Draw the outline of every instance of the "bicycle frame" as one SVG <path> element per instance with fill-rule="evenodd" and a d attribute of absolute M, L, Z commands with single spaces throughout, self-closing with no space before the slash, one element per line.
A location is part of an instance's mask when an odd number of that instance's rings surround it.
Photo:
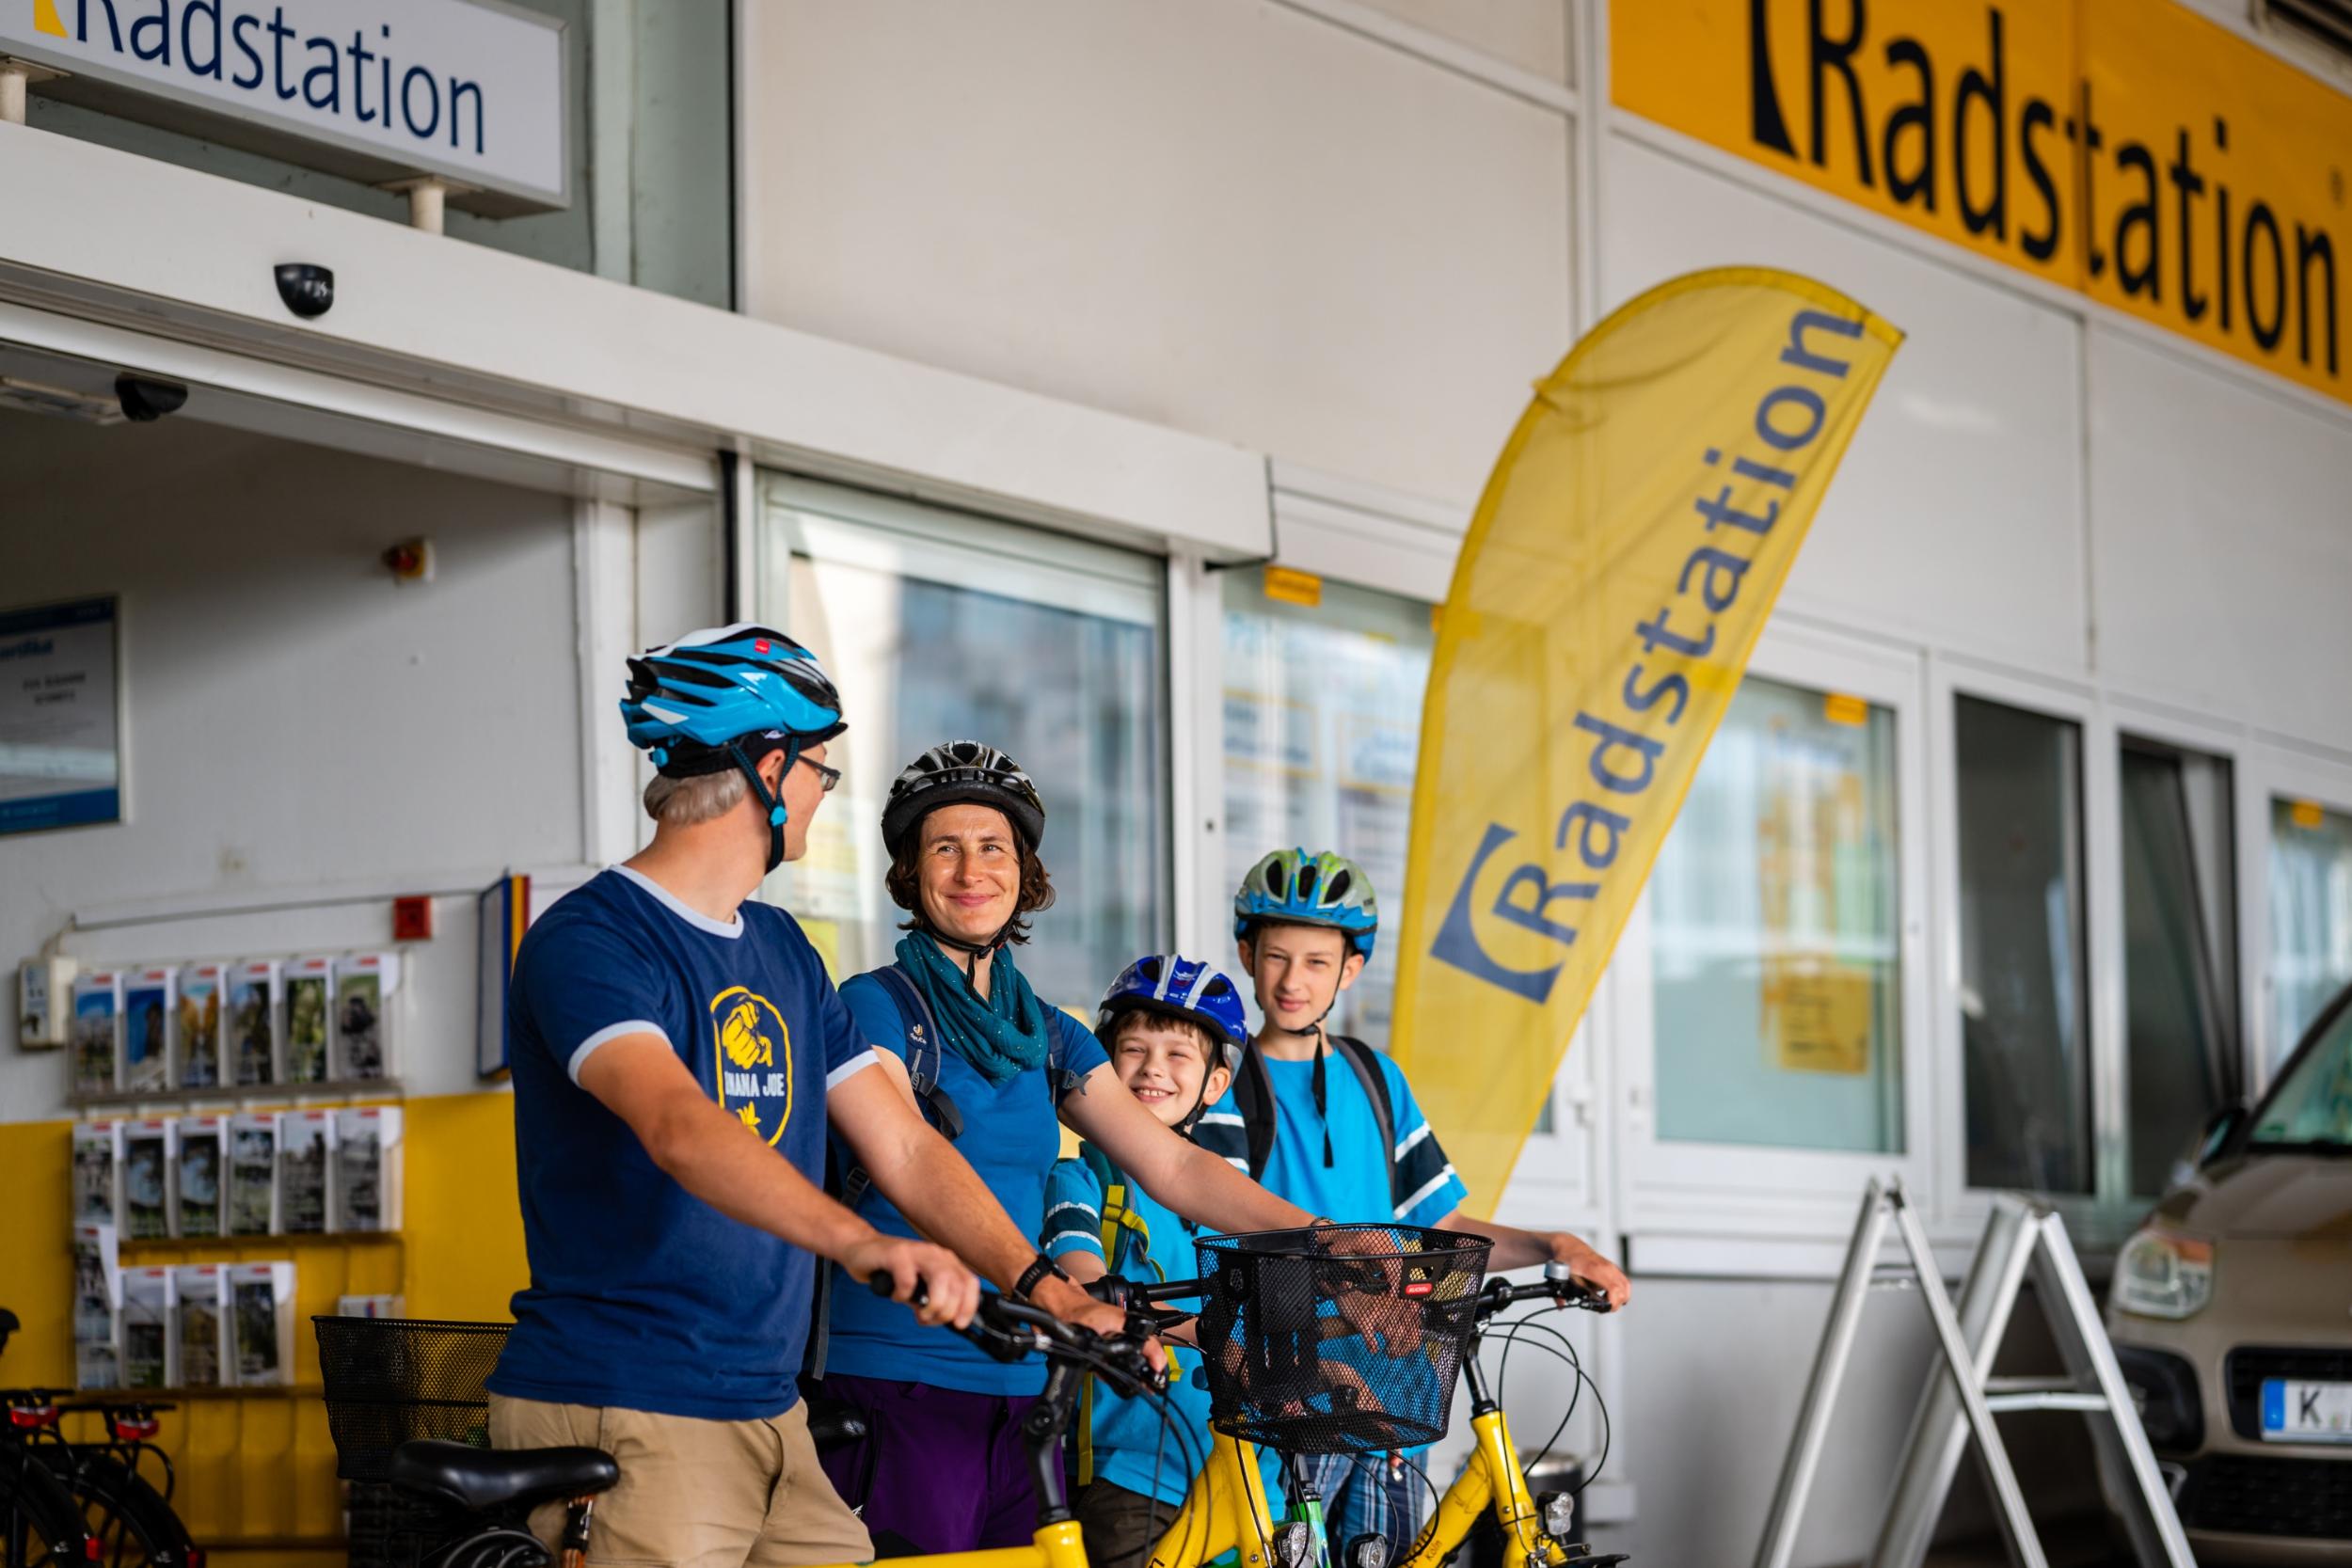
<path fill-rule="evenodd" d="M 1473 1333 L 1465 1348 L 1461 1372 L 1472 1397 L 1473 1453 L 1464 1472 L 1450 1485 L 1401 1568 L 1438 1568 L 1456 1550 L 1482 1514 L 1491 1512 L 1502 1530 L 1505 1568 L 1545 1568 L 1566 1561 L 1565 1543 L 1553 1540 L 1543 1531 L 1539 1508 L 1529 1487 L 1505 1415 L 1492 1394 L 1478 1358 L 1482 1333 Z"/>
<path fill-rule="evenodd" d="M 1152 1557 L 1151 1568 L 1200 1568 L 1230 1551 L 1238 1551 L 1239 1568 L 1279 1568 L 1271 1542 L 1274 1526 L 1254 1446 L 1215 1433 L 1207 1463 Z M 1081 1528 L 1067 1506 L 1058 1444 L 1074 1408 L 1077 1383 L 1084 1373 L 1058 1360 L 1050 1369 L 1046 1389 L 1025 1422 L 1025 1435 L 1033 1446 L 1042 1521 L 1029 1545 L 895 1559 L 893 1563 L 924 1564 L 931 1568 L 1090 1568 Z"/>

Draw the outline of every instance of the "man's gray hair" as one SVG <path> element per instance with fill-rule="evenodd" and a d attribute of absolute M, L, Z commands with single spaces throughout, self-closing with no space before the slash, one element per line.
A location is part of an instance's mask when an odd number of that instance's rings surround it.
<path fill-rule="evenodd" d="M 658 823 L 674 827 L 690 827 L 713 820 L 732 810 L 747 793 L 746 778 L 739 768 L 730 767 L 723 770 L 678 780 L 658 773 L 646 785 L 642 799 L 646 812 Z"/>

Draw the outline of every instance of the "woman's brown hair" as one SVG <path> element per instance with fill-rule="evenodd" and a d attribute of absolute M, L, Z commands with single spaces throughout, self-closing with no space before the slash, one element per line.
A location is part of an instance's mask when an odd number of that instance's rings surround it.
<path fill-rule="evenodd" d="M 1028 939 L 1027 914 L 1053 907 L 1056 895 L 1050 876 L 1041 858 L 1008 818 L 1008 828 L 1017 847 L 1020 869 L 1016 913 L 1007 928 L 1004 941 L 1024 944 Z M 917 863 L 922 852 L 922 835 L 920 822 L 903 840 L 885 879 L 885 886 L 895 903 L 914 916 L 899 927 L 905 930 L 927 929 L 929 923 L 922 911 Z"/>

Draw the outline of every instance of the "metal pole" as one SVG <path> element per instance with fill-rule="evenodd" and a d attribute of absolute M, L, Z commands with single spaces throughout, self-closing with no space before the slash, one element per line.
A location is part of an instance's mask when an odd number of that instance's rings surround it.
<path fill-rule="evenodd" d="M 1932 1252 L 1917 1215 L 1899 1196 L 1895 1219 L 1920 1274 L 1920 1294 L 1934 1323 L 1950 1387 L 1956 1389 L 1977 1444 L 1978 1453 L 2014 1563 L 2020 1568 L 2048 1568 L 2014 1472 L 1984 1399 L 1976 1354 L 1963 1338 L 1936 1268 Z M 1989 1356 L 1998 1346 L 1988 1338 L 1985 1354 Z M 2014 1289 L 2004 1293 L 2013 1302 Z"/>
<path fill-rule="evenodd" d="M 2077 1383 L 2092 1382 L 2104 1397 L 2107 1420 L 2091 1419 L 2091 1433 L 2109 1464 L 2109 1473 L 2128 1473 L 2140 1495 L 2141 1510 L 2125 1510 L 2125 1521 L 2142 1568 L 2195 1568 L 2195 1562 L 2092 1298 L 2058 1213 L 2042 1214 L 2035 1227 L 2034 1267 L 2053 1333 L 2063 1359 Z"/>
<path fill-rule="evenodd" d="M 1807 1497 L 1816 1478 L 1833 1408 L 1851 1350 L 1887 1220 L 1886 1197 L 1878 1180 L 1873 1178 L 1867 1190 L 1845 1265 L 1810 1376 L 1756 1561 L 1756 1568 L 1788 1568 Z"/>
<path fill-rule="evenodd" d="M 1967 1443 L 1967 1425 L 1960 1399 L 1940 1369 L 1930 1367 L 1897 1469 L 1896 1492 L 1868 1560 L 1871 1568 L 1921 1568 Z M 2010 1198 L 1996 1199 L 1965 1276 L 1959 1309 L 1960 1329 L 1972 1349 L 1979 1386 L 1990 1370 L 2005 1334 L 2030 1253 L 2025 1207 Z M 1921 1266 L 1933 1270 L 1932 1259 Z"/>

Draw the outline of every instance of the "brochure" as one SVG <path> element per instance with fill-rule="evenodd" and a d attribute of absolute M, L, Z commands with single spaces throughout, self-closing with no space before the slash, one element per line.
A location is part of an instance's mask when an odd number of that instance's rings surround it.
<path fill-rule="evenodd" d="M 230 1337 L 227 1306 L 229 1265 L 214 1263 L 183 1265 L 176 1269 L 178 1386 L 209 1387 L 230 1385 L 234 1363 Z"/>
<path fill-rule="evenodd" d="M 225 1234 L 222 1198 L 229 1118 L 221 1114 L 183 1117 L 179 1130 L 178 1234 L 183 1237 L 211 1237 Z"/>
<path fill-rule="evenodd" d="M 187 1088 L 214 1087 L 224 1083 L 221 1055 L 223 990 L 228 966 L 215 962 L 191 964 L 180 971 L 178 1003 L 179 1085 Z"/>
<path fill-rule="evenodd" d="M 245 1386 L 284 1385 L 291 1382 L 294 1323 L 295 1267 L 290 1260 L 229 1264 L 235 1355 L 235 1382 Z"/>
<path fill-rule="evenodd" d="M 333 960 L 327 957 L 294 959 L 285 971 L 286 1027 L 283 1082 L 295 1085 L 322 1083 L 327 1080 Z"/>
<path fill-rule="evenodd" d="M 167 1266 L 126 1269 L 122 1275 L 121 1349 L 122 1386 L 134 1388 L 157 1388 L 176 1386 L 177 1341 L 173 1323 L 175 1270 Z"/>
<path fill-rule="evenodd" d="M 329 1228 L 331 1175 L 335 1147 L 336 1113 L 326 1110 L 283 1112 L 279 1119 L 278 1218 L 280 1233 L 293 1234 L 324 1232 Z"/>
<path fill-rule="evenodd" d="M 73 1223 L 120 1224 L 122 1140 L 121 1124 L 114 1120 L 94 1120 L 76 1124 L 72 1134 Z"/>
<path fill-rule="evenodd" d="M 234 1083 L 244 1086 L 269 1085 L 277 1081 L 280 1007 L 280 966 L 277 959 L 247 960 L 235 966 L 230 974 L 226 1016 L 230 1048 L 234 1059 Z"/>
<path fill-rule="evenodd" d="M 125 1091 L 161 1092 L 173 1085 L 171 1069 L 176 1021 L 174 1010 L 177 971 L 169 968 L 144 968 L 125 973 L 122 1009 L 121 1086 Z"/>
<path fill-rule="evenodd" d="M 338 1080 L 373 1081 L 387 1078 L 390 1071 L 393 1006 L 400 978 L 398 955 L 384 953 L 359 954 L 336 961 L 335 973 L 334 1047 L 330 1063 L 332 1075 Z"/>
<path fill-rule="evenodd" d="M 96 1224 L 74 1227 L 74 1291 L 72 1315 L 77 1386 L 87 1389 L 109 1389 L 120 1386 L 119 1340 L 120 1289 L 117 1232 L 112 1225 Z"/>
<path fill-rule="evenodd" d="M 102 971 L 79 974 L 73 985 L 72 1082 L 74 1093 L 86 1095 L 113 1093 L 119 1085 L 119 1018 L 121 1003 L 120 975 L 114 971 Z"/>
<path fill-rule="evenodd" d="M 130 1240 L 167 1239 L 172 1235 L 175 1218 L 173 1188 L 177 1159 L 177 1121 L 171 1118 L 152 1118 L 128 1121 L 123 1124 L 123 1235 Z"/>
<path fill-rule="evenodd" d="M 342 1231 L 379 1231 L 398 1229 L 401 1217 L 401 1169 L 402 1109 L 396 1106 L 367 1106 L 342 1109 L 336 1114 L 335 1230 Z"/>
<path fill-rule="evenodd" d="M 236 1114 L 230 1121 L 228 1180 L 230 1234 L 243 1236 L 269 1235 L 278 1229 L 277 1201 L 279 1112 Z"/>

